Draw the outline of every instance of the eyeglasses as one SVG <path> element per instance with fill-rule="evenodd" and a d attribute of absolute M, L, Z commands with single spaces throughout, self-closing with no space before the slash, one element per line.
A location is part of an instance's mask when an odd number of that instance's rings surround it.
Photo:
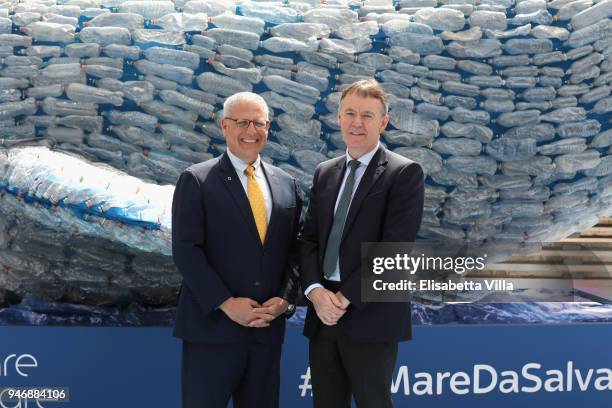
<path fill-rule="evenodd" d="M 235 122 L 237 127 L 245 129 L 249 127 L 252 122 L 254 127 L 254 128 L 260 130 L 266 129 L 269 125 L 269 121 L 250 120 L 244 119 L 237 119 L 226 117 L 224 118 Z"/>

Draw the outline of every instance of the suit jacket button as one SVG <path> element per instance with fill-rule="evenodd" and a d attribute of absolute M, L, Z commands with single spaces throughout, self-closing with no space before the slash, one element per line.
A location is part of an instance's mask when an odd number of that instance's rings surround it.
<path fill-rule="evenodd" d="M 260 282 L 259 281 L 255 281 L 254 284 L 254 286 L 259 286 L 260 284 Z"/>

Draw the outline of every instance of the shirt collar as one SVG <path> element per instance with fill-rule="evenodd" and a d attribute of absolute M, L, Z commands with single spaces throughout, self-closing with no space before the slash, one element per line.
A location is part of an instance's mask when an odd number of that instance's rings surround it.
<path fill-rule="evenodd" d="M 249 164 L 245 162 L 238 157 L 232 153 L 228 147 L 226 150 L 226 152 L 233 166 L 238 174 L 244 174 L 246 169 Z M 255 168 L 255 172 L 257 172 L 261 163 L 260 157 L 258 154 L 257 160 L 251 165 Z"/>
<path fill-rule="evenodd" d="M 375 148 L 374 148 L 370 151 L 362 156 L 358 159 L 356 159 L 360 162 L 360 166 L 363 165 L 368 166 L 373 157 L 380 146 L 380 142 L 378 142 Z M 346 164 L 348 165 L 349 162 L 354 159 L 350 156 L 348 149 L 346 151 Z"/>

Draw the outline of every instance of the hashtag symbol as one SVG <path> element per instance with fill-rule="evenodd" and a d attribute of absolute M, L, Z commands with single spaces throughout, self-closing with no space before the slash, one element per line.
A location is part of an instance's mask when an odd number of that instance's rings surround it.
<path fill-rule="evenodd" d="M 310 389 L 310 396 L 312 396 L 312 386 L 310 382 L 311 378 L 310 369 L 310 367 L 308 367 L 306 373 L 300 376 L 300 378 L 305 381 L 300 385 L 298 387 L 301 391 L 301 397 L 306 397 L 308 389 L 309 391 Z"/>

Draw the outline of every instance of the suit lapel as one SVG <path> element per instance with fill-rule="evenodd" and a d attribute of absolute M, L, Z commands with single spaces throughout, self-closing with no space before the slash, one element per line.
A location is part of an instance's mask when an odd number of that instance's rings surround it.
<path fill-rule="evenodd" d="M 229 158 L 225 152 L 219 160 L 218 167 L 220 171 L 219 174 L 222 182 L 229 191 L 232 197 L 239 208 L 242 215 L 249 228 L 256 238 L 259 243 L 260 241 L 257 229 L 247 196 L 236 172 Z"/>
<path fill-rule="evenodd" d="M 385 148 L 381 146 L 373 157 L 365 171 L 363 176 L 352 199 L 346 221 L 343 230 L 342 242 L 345 238 L 360 209 L 362 202 L 369 191 L 383 173 L 385 171 L 387 162 Z"/>
<path fill-rule="evenodd" d="M 331 166 L 329 170 L 329 179 L 327 183 L 332 188 L 328 189 L 323 189 L 324 193 L 320 199 L 321 201 L 320 208 L 327 209 L 321 222 L 322 227 L 321 230 L 322 234 L 321 236 L 322 248 L 326 248 L 328 238 L 333 222 L 335 205 L 345 171 L 346 167 L 346 156 L 343 155 L 337 159 L 336 163 Z"/>

